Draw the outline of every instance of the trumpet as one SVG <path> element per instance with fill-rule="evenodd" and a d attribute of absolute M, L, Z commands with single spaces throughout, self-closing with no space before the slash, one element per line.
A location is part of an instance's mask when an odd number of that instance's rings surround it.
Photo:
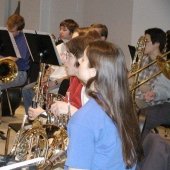
<path fill-rule="evenodd" d="M 8 83 L 12 81 L 17 77 L 18 73 L 18 68 L 16 64 L 13 60 L 6 58 L 1 58 L 0 61 L 0 81 L 2 81 L 2 83 Z"/>

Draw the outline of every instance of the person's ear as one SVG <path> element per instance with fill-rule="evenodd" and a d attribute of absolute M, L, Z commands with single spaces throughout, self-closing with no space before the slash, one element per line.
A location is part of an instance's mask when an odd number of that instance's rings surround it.
<path fill-rule="evenodd" d="M 90 71 L 90 73 L 91 77 L 95 77 L 97 72 L 95 68 L 91 68 Z"/>

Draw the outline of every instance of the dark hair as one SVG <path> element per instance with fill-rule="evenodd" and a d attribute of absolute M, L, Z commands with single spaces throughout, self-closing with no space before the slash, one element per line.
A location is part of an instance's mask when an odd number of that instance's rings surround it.
<path fill-rule="evenodd" d="M 7 25 L 8 29 L 13 29 L 16 25 L 17 31 L 23 30 L 25 26 L 25 22 L 24 18 L 20 15 L 16 14 L 14 14 L 10 16 L 7 21 Z"/>
<path fill-rule="evenodd" d="M 99 32 L 101 36 L 104 36 L 107 40 L 108 34 L 108 29 L 106 25 L 102 24 L 91 24 L 91 27 L 95 29 L 96 28 L 100 30 Z"/>
<path fill-rule="evenodd" d="M 67 48 L 69 52 L 73 54 L 77 60 L 75 64 L 75 66 L 79 67 L 77 66 L 79 66 L 78 59 L 82 57 L 83 54 L 85 49 L 88 45 L 88 44 L 96 39 L 95 35 L 94 38 L 91 34 L 91 36 L 78 36 L 74 38 L 73 38 L 69 41 L 66 43 L 66 48 Z M 99 35 L 98 39 L 100 37 Z"/>
<path fill-rule="evenodd" d="M 82 28 L 78 28 L 74 31 L 78 33 L 78 36 L 91 36 L 97 39 L 100 39 L 101 37 L 101 36 L 98 31 L 95 30 L 90 27 L 80 27 Z"/>
<path fill-rule="evenodd" d="M 76 30 L 74 29 L 76 29 L 80 26 L 76 23 L 78 22 L 76 22 L 72 19 L 66 19 L 60 23 L 60 27 L 63 26 L 63 27 L 67 27 L 71 34 L 72 33 Z"/>
<path fill-rule="evenodd" d="M 160 52 L 164 52 L 166 43 L 166 34 L 162 29 L 158 28 L 151 28 L 146 30 L 145 29 L 145 34 L 149 34 L 151 38 L 152 43 L 154 44 L 155 43 L 159 43 L 160 44 L 159 48 Z"/>
<path fill-rule="evenodd" d="M 96 76 L 91 79 L 87 82 L 87 89 L 88 94 L 96 100 L 100 104 L 116 126 L 117 126 L 122 143 L 122 147 L 123 157 L 127 167 L 131 167 L 137 162 L 137 158 L 140 158 L 141 149 L 140 140 L 140 132 L 136 115 L 133 110 L 133 108 L 130 91 L 129 90 L 127 75 L 127 70 L 123 52 L 113 44 L 105 41 L 100 40 L 96 41 L 90 43 L 86 50 L 86 54 L 88 58 L 89 62 L 89 68 L 96 68 Z M 90 86 L 93 82 L 96 90 L 97 91 L 91 91 Z"/>
<path fill-rule="evenodd" d="M 166 33 L 166 52 L 170 51 L 170 31 L 169 29 Z M 170 54 L 168 54 L 167 57 L 167 59 L 170 59 Z"/>

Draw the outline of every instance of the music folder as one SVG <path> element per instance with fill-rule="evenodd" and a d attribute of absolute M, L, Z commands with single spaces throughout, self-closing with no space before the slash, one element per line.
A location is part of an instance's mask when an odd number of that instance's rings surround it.
<path fill-rule="evenodd" d="M 14 38 L 12 34 L 13 33 L 8 32 L 8 30 L 4 27 L 0 27 L 0 55 L 1 57 L 5 57 L 9 56 L 21 58 L 19 50 L 17 46 Z"/>
<path fill-rule="evenodd" d="M 135 46 L 129 45 L 128 44 L 129 52 L 130 52 L 132 61 L 134 60 L 134 55 L 135 57 L 136 50 Z"/>
<path fill-rule="evenodd" d="M 53 40 L 51 35 L 48 33 L 41 32 L 37 32 L 32 30 L 24 30 L 24 34 L 27 41 L 27 42 L 32 59 L 34 62 L 43 63 L 54 65 L 59 65 L 61 64 L 60 59 L 57 54 L 56 48 L 54 40 Z"/>

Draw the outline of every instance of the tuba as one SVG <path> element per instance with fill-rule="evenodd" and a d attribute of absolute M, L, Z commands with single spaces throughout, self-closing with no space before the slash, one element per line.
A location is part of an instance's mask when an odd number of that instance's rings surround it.
<path fill-rule="evenodd" d="M 8 83 L 14 80 L 17 76 L 18 72 L 18 68 L 16 64 L 13 60 L 6 58 L 1 58 L 0 61 L 0 81 L 2 81 L 2 83 Z"/>

